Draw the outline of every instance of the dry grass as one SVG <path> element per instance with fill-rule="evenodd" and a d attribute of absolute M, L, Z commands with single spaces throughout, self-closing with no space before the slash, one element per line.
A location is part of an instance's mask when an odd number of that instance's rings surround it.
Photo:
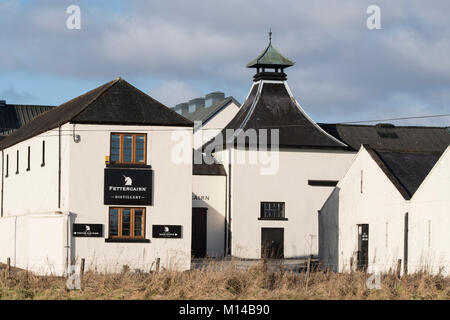
<path fill-rule="evenodd" d="M 272 272 L 263 264 L 259 264 L 246 271 L 238 271 L 232 265 L 218 272 L 211 269 L 195 270 L 183 272 L 167 271 L 151 274 L 124 272 L 117 274 L 86 273 L 82 280 L 82 290 L 66 291 L 66 279 L 52 276 L 38 276 L 26 271 L 16 271 L 9 277 L 2 271 L 0 275 L 0 299 L 450 299 L 450 278 L 425 274 L 408 275 L 399 279 L 393 274 L 382 275 L 380 290 L 369 290 L 366 286 L 367 275 L 363 273 L 342 274 L 317 272 L 311 273 L 308 279 L 305 273 Z"/>

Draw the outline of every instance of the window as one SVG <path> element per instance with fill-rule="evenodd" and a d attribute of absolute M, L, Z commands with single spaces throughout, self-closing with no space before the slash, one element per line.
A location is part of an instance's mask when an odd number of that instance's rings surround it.
<path fill-rule="evenodd" d="M 285 217 L 285 203 L 283 202 L 261 202 L 261 212 L 260 219 L 286 220 Z"/>
<path fill-rule="evenodd" d="M 111 136 L 111 142 L 110 159 L 111 163 L 139 164 L 145 164 L 146 160 L 146 134 L 136 134 L 122 133 L 124 134 L 112 133 Z"/>
<path fill-rule="evenodd" d="M 41 167 L 45 166 L 45 141 L 46 140 L 42 141 L 42 160 Z"/>
<path fill-rule="evenodd" d="M 30 171 L 30 146 L 28 146 L 27 162 L 27 169 L 25 170 Z"/>
<path fill-rule="evenodd" d="M 5 177 L 8 177 L 9 173 L 9 155 L 6 155 L 6 173 Z"/>
<path fill-rule="evenodd" d="M 145 236 L 145 208 L 109 208 L 109 238 L 130 239 L 143 239 Z"/>
<path fill-rule="evenodd" d="M 16 153 L 16 170 L 15 174 L 19 174 L 19 150 L 17 150 Z"/>

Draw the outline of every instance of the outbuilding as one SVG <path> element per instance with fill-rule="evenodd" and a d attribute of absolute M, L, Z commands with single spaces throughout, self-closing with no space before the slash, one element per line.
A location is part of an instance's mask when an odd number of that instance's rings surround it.
<path fill-rule="evenodd" d="M 165 268 L 185 270 L 190 268 L 191 247 L 192 149 L 193 123 L 160 103 L 122 79 L 118 78 L 42 114 L 1 141 L 2 165 L 0 234 L 0 259 L 3 263 L 10 257 L 12 265 L 41 273 L 64 274 L 69 266 L 78 265 L 84 258 L 86 270 L 119 271 L 125 266 L 149 272 L 158 263 Z M 188 142 L 183 159 L 174 159 L 173 149 L 180 145 L 179 137 Z"/>
<path fill-rule="evenodd" d="M 405 150 L 435 154 L 442 153 L 450 143 L 450 135 L 447 128 L 437 127 L 397 126 L 386 123 L 373 125 L 335 124 L 318 124 L 311 119 L 293 96 L 288 84 L 285 69 L 293 66 L 294 62 L 282 55 L 270 42 L 262 53 L 249 63 L 247 67 L 256 69 L 252 86 L 246 99 L 235 116 L 216 137 L 205 144 L 202 149 L 207 159 L 211 154 L 223 166 L 226 173 L 226 183 L 225 242 L 226 254 L 245 259 L 258 259 L 262 257 L 303 259 L 311 255 L 319 256 L 319 229 L 317 213 L 352 164 L 362 144 L 373 148 L 401 152 Z M 208 187 L 210 191 L 219 183 L 215 182 Z M 327 245 L 334 245 L 333 239 Z M 194 190 L 197 184 L 194 179 Z"/>
<path fill-rule="evenodd" d="M 443 153 L 379 150 L 363 145 L 359 151 L 354 161 L 342 179 L 325 202 L 319 213 L 319 256 L 322 267 L 341 272 L 353 270 L 361 270 L 371 272 L 408 272 L 429 271 L 435 273 L 441 272 L 448 273 L 450 250 L 448 246 L 450 239 L 448 232 L 450 205 L 450 146 Z"/>

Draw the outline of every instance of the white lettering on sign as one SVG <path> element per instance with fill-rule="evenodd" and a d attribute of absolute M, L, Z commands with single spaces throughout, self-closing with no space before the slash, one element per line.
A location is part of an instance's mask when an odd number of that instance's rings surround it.
<path fill-rule="evenodd" d="M 147 187 L 126 187 L 110 186 L 109 189 L 111 191 L 146 191 L 147 189 Z"/>

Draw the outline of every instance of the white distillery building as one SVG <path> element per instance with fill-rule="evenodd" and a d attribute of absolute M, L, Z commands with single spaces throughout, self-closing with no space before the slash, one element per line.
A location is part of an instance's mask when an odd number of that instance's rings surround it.
<path fill-rule="evenodd" d="M 193 168 L 192 218 L 192 257 L 213 257 L 218 258 L 226 256 L 226 232 L 227 224 L 226 219 L 227 205 L 227 178 L 226 171 L 223 165 L 216 162 L 211 164 L 206 164 L 204 160 L 201 164 L 194 163 Z"/>
<path fill-rule="evenodd" d="M 203 97 L 196 98 L 183 103 L 177 104 L 173 109 L 178 113 L 195 123 L 194 132 L 194 149 L 198 149 L 202 147 L 202 145 L 216 136 L 234 117 L 239 110 L 240 106 L 239 102 L 231 96 L 225 97 L 225 93 L 218 91 L 207 94 Z"/>
<path fill-rule="evenodd" d="M 188 153 L 184 163 L 174 163 L 171 153 L 176 142 L 172 135 L 184 136 L 192 142 L 193 123 L 137 89 L 122 79 L 118 78 L 42 114 L 1 141 L 2 167 L 0 232 L 0 261 L 4 262 L 10 257 L 12 265 L 41 273 L 63 274 L 69 265 L 79 264 L 82 258 L 86 261 L 86 269 L 102 271 L 119 271 L 125 265 L 148 272 L 159 258 L 162 267 L 183 270 L 190 269 L 191 248 L 192 147 Z"/>
<path fill-rule="evenodd" d="M 225 253 L 239 258 L 256 259 L 267 256 L 277 258 L 303 258 L 311 255 L 319 256 L 319 229 L 317 213 L 352 163 L 361 145 L 366 144 L 374 148 L 383 148 L 396 151 L 407 150 L 422 152 L 441 152 L 450 144 L 450 134 L 446 128 L 436 127 L 402 127 L 389 124 L 365 125 L 317 124 L 307 115 L 290 91 L 284 70 L 294 64 L 280 53 L 269 43 L 263 52 L 246 67 L 257 69 L 252 87 L 240 110 L 219 135 L 204 145 L 202 149 L 207 158 L 211 153 L 215 159 L 222 164 L 226 173 L 225 232 Z M 250 143 L 252 129 L 257 133 L 267 129 L 267 150 L 258 145 Z M 278 130 L 279 150 L 272 151 L 271 135 L 274 128 Z M 227 138 L 226 130 L 236 130 L 234 135 Z M 264 141 L 264 135 L 256 136 L 257 142 Z M 194 191 L 197 185 L 194 181 Z"/>
<path fill-rule="evenodd" d="M 420 271 L 448 274 L 450 266 L 450 236 L 448 232 L 450 221 L 450 146 L 443 153 L 417 152 L 396 152 L 385 150 L 375 150 L 367 146 L 363 146 L 349 169 L 333 191 L 319 212 L 319 255 L 322 266 L 339 272 L 359 269 L 370 272 L 400 271 L 404 273 L 412 273 Z"/>

